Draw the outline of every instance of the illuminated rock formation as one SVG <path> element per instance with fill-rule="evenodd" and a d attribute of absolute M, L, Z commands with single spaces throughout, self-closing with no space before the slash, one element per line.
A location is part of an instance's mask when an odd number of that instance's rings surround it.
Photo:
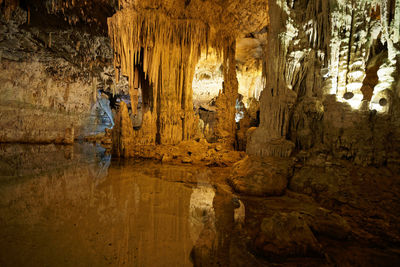
<path fill-rule="evenodd" d="M 115 64 L 116 69 L 121 69 L 122 74 L 129 77 L 130 94 L 133 114 L 137 105 L 137 91 L 140 86 L 137 68 L 141 68 L 151 84 L 150 88 L 142 88 L 142 90 L 151 90 L 150 108 L 152 116 L 156 116 L 157 130 L 157 142 L 161 144 L 176 144 L 183 140 L 191 139 L 194 119 L 192 99 L 191 79 L 186 77 L 193 77 L 195 65 L 199 56 L 198 52 L 206 46 L 205 41 L 209 39 L 206 26 L 200 22 L 185 20 L 171 21 L 164 13 L 153 11 L 138 11 L 131 9 L 125 9 L 120 11 L 109 20 L 109 31 L 112 41 L 112 45 L 116 53 Z"/>
<path fill-rule="evenodd" d="M 235 139 L 236 125 L 235 120 L 236 108 L 235 110 L 236 101 L 238 98 L 238 83 L 236 75 L 235 45 L 235 43 L 232 43 L 227 45 L 224 49 L 224 56 L 223 67 L 224 81 L 222 90 L 216 99 L 217 116 L 216 119 L 215 134 L 218 140 L 228 145 L 229 146 L 233 146 Z"/>
<path fill-rule="evenodd" d="M 84 136 L 88 132 L 91 106 L 97 101 L 97 90 L 103 82 L 98 82 L 97 75 L 112 57 L 112 53 L 108 39 L 100 35 L 89 36 L 79 29 L 56 30 L 35 24 L 28 28 L 27 12 L 17 6 L 11 13 L 7 21 L 5 17 L 0 16 L 0 118 L 0 142 L 45 143 L 71 144 L 77 138 Z"/>
<path fill-rule="evenodd" d="M 183 141 L 200 140 L 205 137 L 210 142 L 221 142 L 231 148 L 246 149 L 249 154 L 264 156 L 290 156 L 302 151 L 309 155 L 322 153 L 353 160 L 360 164 L 382 164 L 395 161 L 399 156 L 399 43 L 400 13 L 398 0 L 329 1 L 268 1 L 263 0 L 225 1 L 210 0 L 172 1 L 151 0 L 97 1 L 97 5 L 90 1 L 73 0 L 65 1 L 33 1 L 21 2 L 8 0 L 1 3 L 3 28 L 14 32 L 1 42 L 2 66 L 8 70 L 2 73 L 2 101 L 14 103 L 14 107 L 2 111 L 7 120 L 1 125 L 12 125 L 13 131 L 5 127 L 0 137 L 2 141 L 14 141 L 71 143 L 73 137 L 78 138 L 86 133 L 82 126 L 86 123 L 92 106 L 96 103 L 98 90 L 113 104 L 117 114 L 122 114 L 119 108 L 121 100 L 128 104 L 124 116 L 131 119 L 133 130 L 129 132 L 129 143 L 137 156 L 138 146 L 144 151 L 155 145 L 177 145 Z M 32 83 L 35 92 L 31 96 L 25 88 L 29 87 L 29 79 L 23 75 L 23 86 L 13 85 L 10 76 L 19 75 L 22 68 L 34 69 L 31 79 L 48 81 L 45 86 Z M 258 109 L 249 110 L 251 100 L 259 96 L 260 88 L 264 88 L 261 96 L 259 129 L 247 129 L 257 125 Z M 41 8 L 45 16 L 57 19 L 54 25 L 45 28 L 39 16 Z M 209 114 L 210 122 L 198 119 L 203 115 L 193 105 L 197 100 Z M 235 113 L 240 105 L 240 94 L 245 107 L 239 117 L 245 119 L 241 122 L 235 122 Z M 52 118 L 36 124 L 30 119 L 32 114 Z M 204 105 L 206 98 L 192 99 L 209 95 L 211 99 L 219 94 L 212 105 Z M 19 107 L 14 100 L 23 98 L 24 109 L 14 112 Z M 52 29 L 55 24 L 67 27 L 65 32 Z M 211 62 L 204 63 L 210 51 L 215 57 Z M 31 52 L 40 63 L 28 62 Z M 18 48 L 14 54 L 12 44 L 15 40 Z M 76 28 L 83 32 L 79 36 L 73 34 Z M 11 97 L 14 90 L 22 97 Z M 107 32 L 111 40 L 99 35 Z M 107 45 L 110 40 L 114 54 Z M 87 32 L 89 25 L 95 33 Z M 216 81 L 210 88 L 206 83 Z"/>
<path fill-rule="evenodd" d="M 266 85 L 261 98 L 261 118 L 260 127 L 249 138 L 248 153 L 258 155 L 289 156 L 294 149 L 299 150 L 327 151 L 338 157 L 353 159 L 360 164 L 382 163 L 398 158 L 399 136 L 398 125 L 399 103 L 398 92 L 399 50 L 400 3 L 396 0 L 364 1 L 316 1 L 269 1 L 270 22 L 266 55 Z"/>
<path fill-rule="evenodd" d="M 232 147 L 235 142 L 235 105 L 238 94 L 238 85 L 236 75 L 235 50 L 235 39 L 243 28 L 228 28 L 226 22 L 215 20 L 222 16 L 223 20 L 238 24 L 237 18 L 222 14 L 222 6 L 214 1 L 206 4 L 199 1 L 179 1 L 173 5 L 169 2 L 161 1 L 121 1 L 122 10 L 118 11 L 108 22 L 111 40 L 115 53 L 114 65 L 116 70 L 116 77 L 119 78 L 119 71 L 129 79 L 130 95 L 132 110 L 132 114 L 136 114 L 136 107 L 138 103 L 138 88 L 150 96 L 146 109 L 156 123 L 155 139 L 157 144 L 177 144 L 182 141 L 192 139 L 196 134 L 197 123 L 194 117 L 192 95 L 192 83 L 196 65 L 203 50 L 207 54 L 208 48 L 215 48 L 217 55 L 223 54 L 223 69 L 224 87 L 216 102 L 217 110 L 217 115 L 215 135 L 218 139 Z M 247 28 L 261 29 L 263 22 L 245 13 L 240 16 L 253 22 Z M 253 9 L 264 4 L 264 8 L 260 13 L 265 15 L 265 1 L 259 1 L 246 7 Z M 236 3 L 228 7 L 230 13 L 238 13 Z M 149 86 L 144 88 L 140 82 L 144 79 L 148 80 Z M 143 73 L 144 77 L 139 77 L 139 72 Z M 163 7 L 155 10 L 155 6 Z"/>

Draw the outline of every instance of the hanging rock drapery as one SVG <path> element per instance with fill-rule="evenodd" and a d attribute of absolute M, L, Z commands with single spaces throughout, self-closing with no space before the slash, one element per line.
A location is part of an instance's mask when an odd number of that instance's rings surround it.
<path fill-rule="evenodd" d="M 192 81 L 196 65 L 202 50 L 206 50 L 211 46 L 221 51 L 222 44 L 216 43 L 210 35 L 209 26 L 199 20 L 183 19 L 172 19 L 161 11 L 155 10 L 142 10 L 138 11 L 132 8 L 126 8 L 118 12 L 108 20 L 109 33 L 115 53 L 114 64 L 117 77 L 119 77 L 119 71 L 124 75 L 129 77 L 130 92 L 133 114 L 138 100 L 137 88 L 141 87 L 137 69 L 142 69 L 146 78 L 150 83 L 151 96 L 150 109 L 156 127 L 151 127 L 156 129 L 157 142 L 163 144 L 176 144 L 183 140 L 189 140 L 193 134 L 194 114 L 192 100 Z"/>

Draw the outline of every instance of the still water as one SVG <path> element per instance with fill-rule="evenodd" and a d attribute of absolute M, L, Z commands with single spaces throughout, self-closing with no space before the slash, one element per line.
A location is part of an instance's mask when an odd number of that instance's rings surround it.
<path fill-rule="evenodd" d="M 215 178 L 225 175 L 225 170 L 200 167 L 163 165 L 157 162 L 133 160 L 129 161 L 118 161 L 105 154 L 103 149 L 94 145 L 83 144 L 68 147 L 49 145 L 0 145 L 0 266 L 194 266 L 196 255 L 207 257 L 225 258 L 229 246 L 230 234 L 234 226 L 235 202 L 228 190 L 214 184 Z"/>

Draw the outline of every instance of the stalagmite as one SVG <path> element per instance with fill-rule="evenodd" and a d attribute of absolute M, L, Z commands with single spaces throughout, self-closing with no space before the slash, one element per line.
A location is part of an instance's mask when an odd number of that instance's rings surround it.
<path fill-rule="evenodd" d="M 0 0 L 0 266 L 268 266 L 400 266 L 400 0 Z"/>
<path fill-rule="evenodd" d="M 235 141 L 235 133 L 236 129 L 235 116 L 236 111 L 235 110 L 236 101 L 238 97 L 238 83 L 236 75 L 236 71 L 235 48 L 236 44 L 235 41 L 228 42 L 224 49 L 224 55 L 223 68 L 224 80 L 222 92 L 218 96 L 216 102 L 217 111 L 216 128 L 215 130 L 217 138 L 222 142 L 232 146 Z"/>
<path fill-rule="evenodd" d="M 116 70 L 120 69 L 123 75 L 128 76 L 132 109 L 133 114 L 135 114 L 138 100 L 138 87 L 145 94 L 151 95 L 150 103 L 152 116 L 156 116 L 157 130 L 156 134 L 158 143 L 165 144 L 176 144 L 183 140 L 189 140 L 193 135 L 194 116 L 192 100 L 192 83 L 195 67 L 200 55 L 200 51 L 205 50 L 210 46 L 215 47 L 220 52 L 222 45 L 212 37 L 208 26 L 200 20 L 188 19 L 171 19 L 160 10 L 137 10 L 133 8 L 125 8 L 116 13 L 113 17 L 108 20 L 110 38 L 115 52 L 114 64 Z M 140 82 L 138 69 L 142 70 L 145 78 L 150 82 L 149 88 L 142 88 Z"/>
<path fill-rule="evenodd" d="M 132 123 L 129 116 L 128 109 L 125 103 L 121 101 L 121 106 L 119 111 L 115 119 L 115 126 L 112 134 L 114 142 L 113 143 L 113 153 L 119 157 L 123 157 L 127 158 L 133 156 L 134 150 L 134 145 L 132 137 L 133 137 L 133 131 Z"/>
<path fill-rule="evenodd" d="M 247 148 L 247 153 L 265 156 L 289 156 L 294 149 L 308 149 L 312 147 L 316 151 L 329 151 L 336 156 L 354 159 L 358 163 L 369 164 L 373 162 L 380 164 L 397 153 L 398 143 L 398 123 L 393 118 L 399 114 L 398 101 L 395 97 L 400 53 L 399 41 L 400 2 L 396 0 L 330 1 L 276 1 L 269 1 L 270 21 L 265 72 L 266 84 L 261 97 L 260 127 L 251 134 Z M 390 137 L 383 133 L 393 128 L 394 137 Z"/>

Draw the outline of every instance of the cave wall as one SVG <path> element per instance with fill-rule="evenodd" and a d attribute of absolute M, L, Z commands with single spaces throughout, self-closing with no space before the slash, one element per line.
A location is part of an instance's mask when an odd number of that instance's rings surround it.
<path fill-rule="evenodd" d="M 107 37 L 100 34 L 89 33 L 78 27 L 71 26 L 55 19 L 45 27 L 33 10 L 29 12 L 17 6 L 9 12 L 8 17 L 4 11 L 0 15 L 0 142 L 47 143 L 72 143 L 74 139 L 84 136 L 92 130 L 88 128 L 92 122 L 90 117 L 92 107 L 97 100 L 97 90 L 105 86 L 101 76 L 104 67 L 112 65 L 112 51 Z M 49 14 L 42 13 L 43 17 Z"/>
<path fill-rule="evenodd" d="M 270 24 L 266 52 L 266 85 L 261 97 L 261 118 L 260 127 L 249 137 L 248 153 L 257 155 L 288 156 L 294 151 L 306 150 L 310 154 L 318 153 L 331 154 L 337 157 L 349 159 L 361 164 L 381 164 L 398 160 L 399 140 L 399 54 L 400 4 L 399 0 L 363 1 L 323 1 L 319 0 L 305 1 L 283 1 L 277 0 L 268 2 L 270 13 Z"/>

